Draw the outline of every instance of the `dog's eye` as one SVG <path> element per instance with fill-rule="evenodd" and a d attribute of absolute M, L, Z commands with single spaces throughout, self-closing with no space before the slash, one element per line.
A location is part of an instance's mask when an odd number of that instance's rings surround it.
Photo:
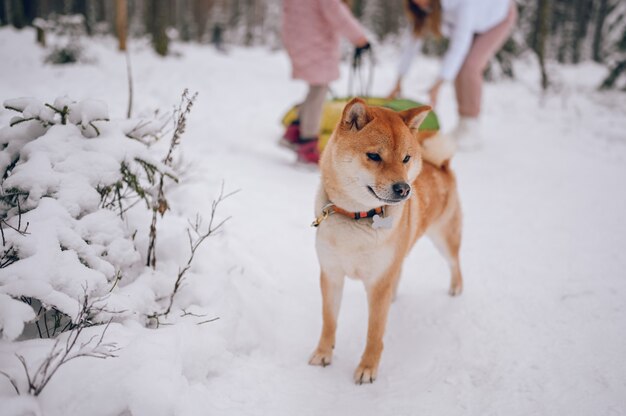
<path fill-rule="evenodd" d="M 383 161 L 382 160 L 381 156 L 377 153 L 366 153 L 367 157 L 371 160 L 377 162 Z"/>
<path fill-rule="evenodd" d="M 408 155 L 403 159 L 403 163 L 405 164 L 409 162 L 410 158 L 410 156 Z"/>

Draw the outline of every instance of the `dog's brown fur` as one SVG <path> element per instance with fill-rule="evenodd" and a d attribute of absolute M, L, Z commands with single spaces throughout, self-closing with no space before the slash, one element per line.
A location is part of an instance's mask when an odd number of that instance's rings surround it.
<path fill-rule="evenodd" d="M 459 295 L 462 290 L 462 277 L 459 264 L 459 250 L 461 238 L 461 211 L 454 175 L 435 145 L 423 146 L 422 141 L 433 138 L 422 136 L 416 131 L 430 109 L 426 106 L 399 112 L 377 107 L 369 107 L 361 99 L 353 99 L 347 106 L 323 153 L 320 165 L 322 178 L 316 204 L 316 216 L 320 215 L 323 207 L 330 202 L 347 211 L 360 212 L 384 205 L 388 216 L 393 218 L 392 229 L 373 229 L 371 219 L 356 220 L 337 214 L 330 216 L 318 226 L 316 246 L 321 269 L 321 286 L 323 302 L 323 327 L 318 346 L 310 360 L 310 365 L 330 365 L 335 341 L 336 324 L 345 276 L 363 280 L 367 292 L 369 307 L 369 321 L 366 347 L 354 376 L 356 383 L 371 382 L 375 380 L 383 347 L 383 337 L 389 308 L 398 285 L 403 260 L 419 237 L 427 234 L 447 260 L 451 269 L 450 295 Z M 391 185 L 402 182 L 411 185 L 411 194 L 400 202 Z M 367 153 L 380 155 L 382 161 L 372 161 Z M 403 162 L 407 155 L 411 157 L 407 164 Z"/>

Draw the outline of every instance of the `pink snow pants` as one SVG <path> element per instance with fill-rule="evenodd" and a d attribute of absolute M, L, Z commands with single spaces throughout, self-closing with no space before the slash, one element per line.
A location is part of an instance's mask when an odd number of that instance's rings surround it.
<path fill-rule="evenodd" d="M 480 113 L 481 98 L 482 92 L 483 74 L 489 61 L 505 43 L 509 36 L 513 26 L 517 18 L 517 9 L 514 2 L 512 2 L 507 16 L 502 22 L 489 30 L 483 33 L 475 35 L 472 45 L 458 74 L 455 80 L 455 88 L 459 115 L 467 117 L 478 117 Z"/>

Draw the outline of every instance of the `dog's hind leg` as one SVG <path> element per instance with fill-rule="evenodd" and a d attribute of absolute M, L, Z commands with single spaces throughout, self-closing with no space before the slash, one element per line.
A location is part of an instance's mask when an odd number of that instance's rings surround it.
<path fill-rule="evenodd" d="M 318 346 L 309 361 L 309 365 L 317 365 L 326 366 L 332 363 L 332 352 L 334 347 L 338 313 L 340 308 L 345 276 L 338 274 L 331 275 L 321 271 L 320 281 L 322 294 L 323 326 Z"/>
<path fill-rule="evenodd" d="M 457 296 L 461 294 L 463 289 L 463 281 L 460 266 L 459 255 L 461 240 L 461 226 L 462 220 L 460 208 L 458 202 L 454 201 L 454 205 L 435 223 L 428 229 L 427 234 L 435 246 L 446 260 L 449 265 L 451 272 L 451 279 L 449 293 L 452 296 Z"/>

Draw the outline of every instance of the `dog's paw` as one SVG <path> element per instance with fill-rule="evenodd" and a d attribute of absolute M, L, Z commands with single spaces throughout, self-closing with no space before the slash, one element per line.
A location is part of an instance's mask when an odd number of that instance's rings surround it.
<path fill-rule="evenodd" d="M 332 351 L 324 351 L 317 349 L 312 355 L 309 361 L 309 365 L 313 365 L 325 367 L 331 364 L 332 360 Z"/>
<path fill-rule="evenodd" d="M 455 285 L 451 285 L 449 289 L 448 294 L 453 297 L 461 295 L 461 294 L 463 290 L 463 285 L 461 284 L 457 284 Z"/>
<path fill-rule="evenodd" d="M 361 385 L 364 383 L 372 383 L 376 380 L 377 372 L 377 368 L 368 365 L 360 364 L 356 370 L 354 374 L 354 382 L 359 385 Z"/>

